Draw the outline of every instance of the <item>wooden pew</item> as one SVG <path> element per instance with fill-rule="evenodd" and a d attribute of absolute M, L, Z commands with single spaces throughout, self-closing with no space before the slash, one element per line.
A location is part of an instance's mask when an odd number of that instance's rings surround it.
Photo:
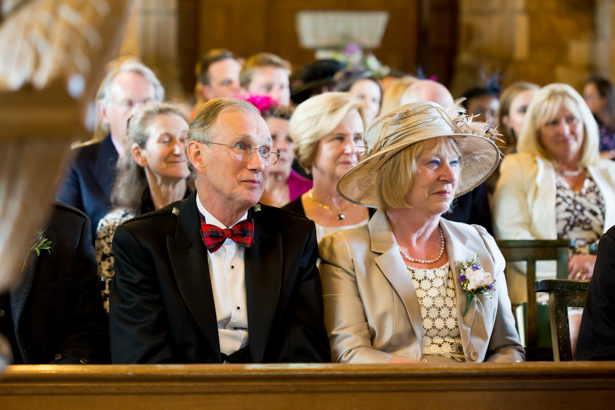
<path fill-rule="evenodd" d="M 411 365 L 301 365 L 198 365 L 80 366 L 11 366 L 0 379 L 0 409 L 63 409 L 112 410 L 119 409 L 144 410 L 167 409 L 320 409 L 384 409 L 388 410 L 418 408 L 422 410 L 439 409 L 525 409 L 605 409 L 615 407 L 615 363 L 564 362 L 558 363 L 538 363 L 492 364 L 460 364 L 448 367 L 427 364 Z"/>

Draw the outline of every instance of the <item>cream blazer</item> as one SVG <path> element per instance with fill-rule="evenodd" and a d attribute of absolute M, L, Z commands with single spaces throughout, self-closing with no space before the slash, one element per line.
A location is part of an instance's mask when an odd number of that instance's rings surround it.
<path fill-rule="evenodd" d="M 412 280 L 407 270 L 385 213 L 378 211 L 366 226 L 338 232 L 324 237 L 319 244 L 321 260 L 320 271 L 324 297 L 325 319 L 334 362 L 351 363 L 386 363 L 395 355 L 421 361 L 423 328 L 420 306 Z M 449 261 L 454 277 L 459 324 L 463 350 L 467 360 L 477 362 L 487 361 L 506 362 L 524 361 L 524 354 L 515 327 L 503 272 L 505 262 L 492 237 L 480 226 L 462 224 L 441 219 Z M 472 257 L 477 252 L 484 269 L 493 273 L 497 282 L 493 297 L 484 301 L 486 316 L 474 300 L 467 314 L 463 316 L 466 303 L 466 295 L 459 282 L 460 271 L 456 261 Z M 428 356 L 427 361 L 441 361 L 436 357 Z"/>
<path fill-rule="evenodd" d="M 495 234 L 498 239 L 557 239 L 557 231 L 555 210 L 556 206 L 555 170 L 551 163 L 533 155 L 525 153 L 509 155 L 501 164 L 500 175 L 494 196 L 494 207 L 493 211 Z M 587 168 L 589 173 L 602 193 L 605 201 L 605 221 L 603 232 L 607 231 L 611 226 L 615 225 L 615 162 L 608 160 L 601 160 L 598 166 L 591 166 Z"/>

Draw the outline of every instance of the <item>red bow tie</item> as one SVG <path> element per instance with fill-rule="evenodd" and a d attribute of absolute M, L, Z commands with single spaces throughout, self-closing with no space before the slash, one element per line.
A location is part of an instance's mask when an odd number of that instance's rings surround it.
<path fill-rule="evenodd" d="M 202 215 L 201 216 L 201 236 L 204 243 L 209 252 L 212 253 L 218 250 L 223 244 L 226 238 L 230 238 L 237 244 L 244 247 L 250 247 L 253 241 L 254 231 L 254 222 L 249 218 L 238 223 L 231 228 L 226 229 L 222 229 L 216 226 L 210 224 L 206 224 Z"/>

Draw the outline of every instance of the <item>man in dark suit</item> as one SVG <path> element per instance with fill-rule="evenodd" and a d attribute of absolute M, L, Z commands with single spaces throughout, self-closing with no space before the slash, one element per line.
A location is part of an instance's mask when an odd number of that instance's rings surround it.
<path fill-rule="evenodd" d="M 108 319 L 103 307 L 95 254 L 91 242 L 89 220 L 83 213 L 71 207 L 56 203 L 49 223 L 43 235 L 50 243 L 50 251 L 42 250 L 39 257 L 33 250 L 28 256 L 30 261 L 26 266 L 22 283 L 8 294 L 0 295 L 0 332 L 7 337 L 11 344 L 15 364 L 66 364 L 109 363 Z"/>
<path fill-rule="evenodd" d="M 270 134 L 257 109 L 249 103 L 236 99 L 214 99 L 202 106 L 190 128 L 186 152 L 195 178 L 196 190 L 189 198 L 133 220 L 119 227 L 114 236 L 115 275 L 110 294 L 110 332 L 113 363 L 243 363 L 330 362 L 330 350 L 324 325 L 321 286 L 316 265 L 317 255 L 315 227 L 312 221 L 279 209 L 258 204 L 271 166 L 278 161 L 279 151 L 273 152 Z"/>
<path fill-rule="evenodd" d="M 127 151 L 127 121 L 134 114 L 148 101 L 162 101 L 164 97 L 164 90 L 153 72 L 137 60 L 131 59 L 112 66 L 101 85 L 96 98 L 98 112 L 96 137 L 106 137 L 101 142 L 88 143 L 76 149 L 74 160 L 68 170 L 65 181 L 56 196 L 56 200 L 72 206 L 84 212 L 91 220 L 92 241 L 96 239 L 96 231 L 99 220 L 107 214 L 111 206 L 110 197 L 114 181 L 117 160 Z"/>
<path fill-rule="evenodd" d="M 611 227 L 600 239 L 596 261 L 593 274 L 586 297 L 576 352 L 577 360 L 582 361 L 610 361 L 615 360 L 615 238 L 615 227 Z"/>

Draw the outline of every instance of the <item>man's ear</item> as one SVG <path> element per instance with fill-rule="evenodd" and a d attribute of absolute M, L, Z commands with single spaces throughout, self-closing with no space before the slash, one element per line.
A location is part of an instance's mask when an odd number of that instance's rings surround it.
<path fill-rule="evenodd" d="M 187 148 L 187 155 L 190 162 L 197 172 L 204 174 L 206 174 L 206 162 L 204 148 L 203 144 L 197 141 L 192 140 L 188 143 Z"/>
<path fill-rule="evenodd" d="M 148 166 L 147 161 L 145 157 L 142 152 L 141 148 L 136 143 L 131 146 L 131 151 L 133 158 L 138 165 L 144 168 Z"/>
<path fill-rule="evenodd" d="M 108 106 L 105 102 L 101 101 L 97 101 L 97 108 L 100 120 L 101 123 L 105 124 L 109 124 L 108 110 Z"/>

